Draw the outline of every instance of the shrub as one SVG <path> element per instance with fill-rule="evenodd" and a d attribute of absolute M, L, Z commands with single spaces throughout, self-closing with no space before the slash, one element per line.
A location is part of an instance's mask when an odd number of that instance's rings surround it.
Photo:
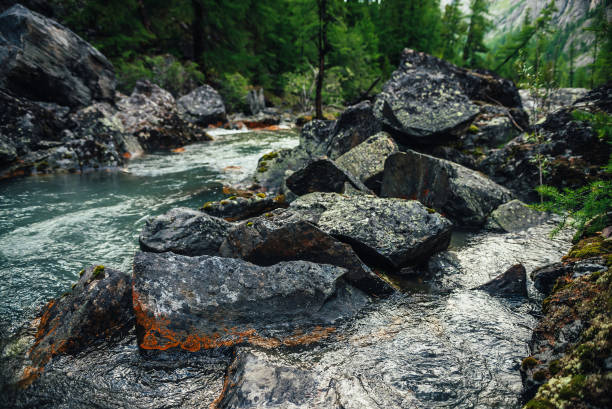
<path fill-rule="evenodd" d="M 243 112 L 247 110 L 246 97 L 249 90 L 249 82 L 244 76 L 237 72 L 229 74 L 224 74 L 222 83 L 220 85 L 219 92 L 223 98 L 226 108 L 230 112 Z"/>

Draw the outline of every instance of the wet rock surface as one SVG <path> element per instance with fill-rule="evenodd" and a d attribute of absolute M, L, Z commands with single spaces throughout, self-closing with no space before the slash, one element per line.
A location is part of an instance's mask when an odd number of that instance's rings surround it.
<path fill-rule="evenodd" d="M 367 297 L 357 289 L 349 287 L 343 279 L 347 272 L 344 268 L 301 261 L 282 262 L 268 267 L 257 266 L 239 259 L 202 256 L 189 257 L 166 253 L 137 253 L 134 263 L 134 309 L 137 320 L 137 332 L 139 345 L 142 349 L 153 350 L 181 349 L 193 352 L 204 349 L 241 344 L 250 344 L 270 347 L 305 344 L 324 338 L 335 330 L 333 326 L 338 319 L 353 316 L 367 301 Z"/>
<path fill-rule="evenodd" d="M 215 89 L 208 85 L 204 85 L 197 88 L 188 94 L 179 98 L 177 102 L 179 115 L 183 119 L 187 121 L 204 127 L 210 124 L 225 123 L 227 120 L 224 102 L 219 94 Z"/>
<path fill-rule="evenodd" d="M 441 212 L 460 225 L 470 227 L 481 227 L 490 213 L 500 205 L 512 199 L 512 194 L 505 188 L 495 183 L 482 174 L 451 162 L 409 150 L 391 155 L 386 162 L 381 191 L 381 195 L 387 197 L 400 197 L 408 199 L 416 199 L 429 206 Z"/>
<path fill-rule="evenodd" d="M 290 209 L 313 221 L 321 230 L 351 245 L 360 256 L 369 263 L 397 269 L 407 264 L 416 262 L 446 248 L 450 239 L 451 223 L 439 214 L 431 211 L 418 202 L 399 199 L 377 198 L 373 196 L 347 196 L 331 193 L 314 193 L 300 197 L 290 205 Z"/>
<path fill-rule="evenodd" d="M 494 279 L 480 286 L 476 287 L 477 290 L 481 290 L 495 296 L 506 297 L 527 297 L 527 287 L 526 282 L 527 280 L 525 267 L 521 264 L 514 265 Z"/>
<path fill-rule="evenodd" d="M 303 195 L 314 192 L 327 192 L 344 193 L 346 184 L 350 185 L 353 189 L 368 193 L 372 193 L 361 181 L 329 159 L 325 158 L 313 160 L 303 168 L 291 174 L 285 181 L 287 187 L 294 193 L 298 195 Z"/>
<path fill-rule="evenodd" d="M 147 220 L 139 238 L 140 250 L 159 253 L 170 251 L 174 253 L 188 256 L 211 255 L 218 255 L 218 251 L 221 244 L 225 239 L 231 227 L 230 223 L 222 219 L 210 216 L 206 213 L 186 208 L 175 208 L 162 215 Z"/>
<path fill-rule="evenodd" d="M 329 264 L 347 268 L 346 281 L 368 293 L 382 294 L 392 292 L 391 288 L 376 275 L 362 262 L 349 245 L 341 242 L 324 232 L 312 223 L 304 219 L 298 214 L 290 210 L 277 210 L 239 225 L 230 231 L 226 239 L 220 247 L 220 256 L 240 258 L 259 265 L 272 265 L 282 261 L 303 260 L 323 264 Z"/>
<path fill-rule="evenodd" d="M 114 97 L 115 79 L 113 66 L 104 56 L 89 44 L 69 30 L 56 22 L 30 10 L 20 5 L 16 5 L 0 14 L 0 88 L 8 90 L 14 94 L 34 100 L 50 102 L 72 107 L 83 107 L 95 101 L 112 101 Z"/>
<path fill-rule="evenodd" d="M 376 192 L 380 192 L 380 186 L 384 169 L 384 163 L 389 156 L 399 150 L 396 142 L 385 131 L 374 135 L 339 157 L 336 161 L 338 165 L 361 180 L 367 187 Z"/>
<path fill-rule="evenodd" d="M 524 230 L 534 226 L 551 220 L 551 215 L 543 212 L 539 212 L 530 208 L 524 203 L 516 199 L 501 205 L 490 214 L 485 227 L 492 230 L 499 230 L 508 232 Z"/>
<path fill-rule="evenodd" d="M 22 388 L 31 384 L 43 371 L 44 366 L 54 357 L 66 354 L 75 354 L 93 345 L 106 341 L 119 340 L 133 328 L 131 277 L 126 274 L 100 265 L 90 267 L 81 271 L 79 280 L 68 293 L 49 302 L 42 311 L 40 317 L 35 321 L 36 331 L 32 345 L 26 356 L 30 366 L 25 367 L 18 383 Z"/>

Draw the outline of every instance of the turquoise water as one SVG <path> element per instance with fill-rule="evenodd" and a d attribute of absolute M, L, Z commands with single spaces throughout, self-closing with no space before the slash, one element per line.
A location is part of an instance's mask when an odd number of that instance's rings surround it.
<path fill-rule="evenodd" d="M 292 147 L 297 144 L 297 135 L 290 131 L 278 132 L 240 133 L 217 136 L 215 141 L 187 146 L 182 154 L 169 152 L 149 155 L 131 162 L 127 169 L 83 174 L 53 175 L 37 176 L 0 182 L 0 329 L 12 331 L 48 300 L 69 290 L 78 277 L 78 272 L 87 265 L 100 264 L 130 272 L 133 255 L 137 248 L 138 236 L 146 217 L 163 213 L 173 207 L 182 206 L 197 208 L 207 201 L 222 198 L 222 185 L 238 183 L 254 172 L 258 158 L 264 153 L 281 148 Z"/>

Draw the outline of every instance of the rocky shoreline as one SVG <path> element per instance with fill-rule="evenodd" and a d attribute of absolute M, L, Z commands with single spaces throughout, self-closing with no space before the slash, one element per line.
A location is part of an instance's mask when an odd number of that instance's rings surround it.
<path fill-rule="evenodd" d="M 68 293 L 49 302 L 29 327 L 2 346 L 3 391 L 10 404 L 27 407 L 29 398 L 46 393 L 56 365 L 83 365 L 98 354 L 112 354 L 129 362 L 131 376 L 143 377 L 148 365 L 195 372 L 210 386 L 194 395 L 216 408 L 257 407 L 290 404 L 294 407 L 380 407 L 379 397 L 386 407 L 402 407 L 397 393 L 374 392 L 358 378 L 328 378 L 283 358 L 282 354 L 309 354 L 321 348 L 345 345 L 349 327 L 379 303 L 405 307 L 406 282 L 428 283 L 441 298 L 461 287 L 461 297 L 477 297 L 485 305 L 493 298 L 519 312 L 535 293 L 528 291 L 531 280 L 544 296 L 543 317 L 533 332 L 530 356 L 515 364 L 525 382 L 522 397 L 528 408 L 583 407 L 603 408 L 610 405 L 611 374 L 610 233 L 582 239 L 561 262 L 529 271 L 536 266 L 509 263 L 496 278 L 469 286 L 455 284 L 458 263 L 448 250 L 453 229 L 489 234 L 528 235 L 551 220 L 518 200 L 532 201 L 538 173 L 533 156 L 546 154 L 553 166 L 544 183 L 569 188 L 600 175 L 610 155 L 610 146 L 599 139 L 589 122 L 571 119 L 573 109 L 612 111 L 612 87 L 604 86 L 549 115 L 538 127 L 549 143 L 537 145 L 527 140 L 528 120 L 515 85 L 491 73 L 463 69 L 425 54 L 405 49 L 400 65 L 375 99 L 347 108 L 335 122 L 314 120 L 303 125 L 298 148 L 267 153 L 259 161 L 250 189 L 204 205 L 200 210 L 177 208 L 148 220 L 141 233 L 131 273 L 96 265 L 81 271 L 79 280 Z M 112 67 L 101 54 L 63 27 L 18 5 L 0 15 L 1 30 L 25 30 L 16 44 L 0 36 L 0 170 L 1 178 L 38 172 L 75 171 L 121 165 L 138 154 L 204 140 L 206 125 L 227 120 L 223 103 L 215 90 L 206 85 L 175 101 L 170 94 L 149 82 L 139 82 L 130 97 L 114 94 Z M 27 77 L 41 50 L 30 47 L 27 33 L 48 33 L 51 28 L 90 59 L 76 61 L 56 36 L 47 35 L 47 46 L 58 51 L 37 80 L 58 86 L 53 99 L 41 102 L 36 84 L 15 80 Z M 409 331 L 400 316 L 399 321 L 378 329 L 380 340 L 394 337 L 385 331 Z M 198 388 L 189 381 L 176 406 L 199 406 L 187 396 Z M 418 397 L 405 395 L 406 405 L 419 405 Z M 350 343 L 369 346 L 368 341 L 354 336 Z M 143 362 L 130 356 L 136 349 Z M 111 401 L 99 405 L 113 408 Z"/>

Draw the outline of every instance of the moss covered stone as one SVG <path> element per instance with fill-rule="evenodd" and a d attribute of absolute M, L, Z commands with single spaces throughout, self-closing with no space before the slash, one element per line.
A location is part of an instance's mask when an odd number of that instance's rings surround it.
<path fill-rule="evenodd" d="M 103 265 L 98 265 L 93 269 L 92 278 L 94 279 L 98 279 L 103 277 L 104 276 L 105 266 Z"/>
<path fill-rule="evenodd" d="M 581 240 L 571 248 L 568 254 L 564 259 L 581 259 L 604 255 L 612 253 L 612 240 L 607 239 L 607 240 L 600 236 L 592 237 Z"/>

